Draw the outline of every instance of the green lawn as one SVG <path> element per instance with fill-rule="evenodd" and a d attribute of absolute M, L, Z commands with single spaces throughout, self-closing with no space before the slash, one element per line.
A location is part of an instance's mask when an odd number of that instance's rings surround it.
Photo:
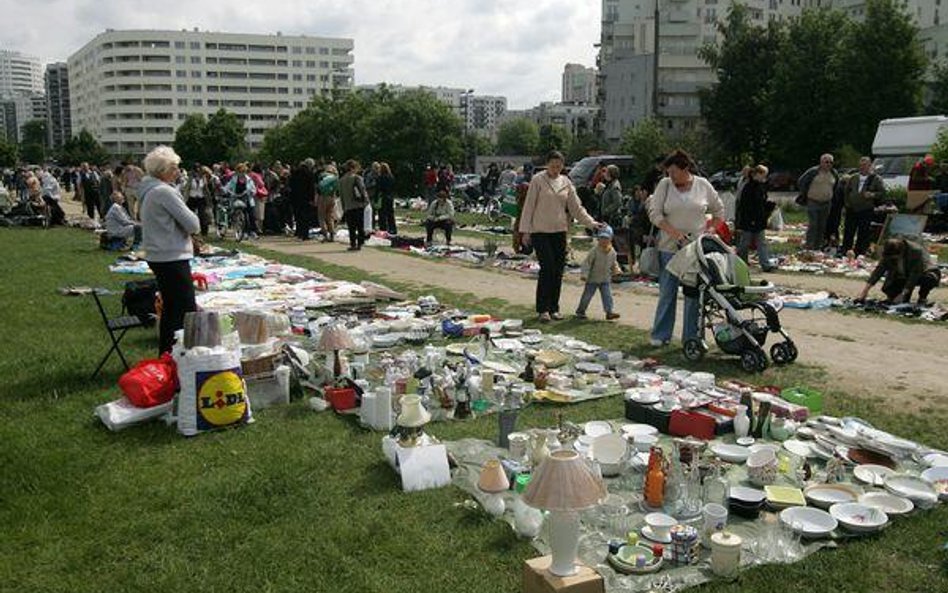
<path fill-rule="evenodd" d="M 0 565 L 0 590 L 21 592 L 148 591 L 256 592 L 263 591 L 454 592 L 519 591 L 521 562 L 535 553 L 529 544 L 516 538 L 507 525 L 454 505 L 467 497 L 452 487 L 410 495 L 401 493 L 380 452 L 379 435 L 361 430 L 352 419 L 310 412 L 303 401 L 258 412 L 254 426 L 186 439 L 160 423 L 111 434 L 90 416 L 94 405 L 117 397 L 118 364 L 114 359 L 99 380 L 88 379 L 108 340 L 89 297 L 61 297 L 54 291 L 65 284 L 120 288 L 123 279 L 106 271 L 114 255 L 97 250 L 92 234 L 74 230 L 4 230 L 0 230 L 1 269 L 0 312 L 6 336 L 0 347 Z M 897 522 L 883 535 L 817 554 L 798 564 L 749 570 L 735 583 L 714 583 L 703 591 L 948 591 L 944 551 L 948 510 L 941 508 Z M 944 447 L 948 445 L 945 405 L 932 400 L 924 414 L 910 415 L 888 406 L 884 394 L 863 402 L 836 391 L 823 370 L 801 366 L 766 371 L 763 382 L 787 385 L 801 382 L 824 387 L 831 413 L 859 415 L 885 428 Z M 643 354 L 644 333 L 603 322 L 565 322 L 553 328 L 608 346 Z M 615 398 L 566 408 L 533 406 L 521 416 L 521 426 L 552 425 L 557 411 L 573 421 L 621 416 L 621 401 Z M 492 418 L 432 426 L 430 432 L 443 439 L 492 436 L 496 429 Z M 529 311 L 496 301 L 479 301 L 476 295 L 439 292 L 438 298 L 473 309 L 529 318 Z M 155 345 L 153 330 L 139 330 L 124 342 L 133 359 L 151 355 Z M 305 258 L 280 256 L 281 261 L 303 265 L 342 279 L 366 279 L 367 275 L 350 268 L 315 265 Z M 700 367 L 727 376 L 743 377 L 734 363 L 713 357 Z M 659 352 L 672 364 L 682 363 L 676 349 Z"/>

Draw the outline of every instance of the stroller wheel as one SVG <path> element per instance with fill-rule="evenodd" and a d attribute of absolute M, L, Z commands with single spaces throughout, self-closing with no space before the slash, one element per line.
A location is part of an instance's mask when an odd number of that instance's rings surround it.
<path fill-rule="evenodd" d="M 748 373 L 761 372 L 767 368 L 768 364 L 766 356 L 761 352 L 754 350 L 745 350 L 741 355 L 741 365 L 743 370 Z"/>
<path fill-rule="evenodd" d="M 780 365 L 791 363 L 797 358 L 798 353 L 794 344 L 788 341 L 777 343 L 772 345 L 770 349 L 770 354 L 771 358 L 775 364 Z"/>
<path fill-rule="evenodd" d="M 688 338 L 683 345 L 683 354 L 686 359 L 691 362 L 697 362 L 701 360 L 707 352 L 708 349 L 703 340 L 699 338 Z"/>

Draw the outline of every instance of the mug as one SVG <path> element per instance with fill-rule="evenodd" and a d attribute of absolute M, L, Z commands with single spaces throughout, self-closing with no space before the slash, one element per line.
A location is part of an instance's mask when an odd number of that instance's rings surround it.
<path fill-rule="evenodd" d="M 727 524 L 728 512 L 727 508 L 720 504 L 714 503 L 709 503 L 704 505 L 703 510 L 703 533 L 705 541 L 709 542 L 712 535 L 717 532 L 723 531 Z"/>
<path fill-rule="evenodd" d="M 510 458 L 516 461 L 521 461 L 526 457 L 529 443 L 529 435 L 521 432 L 516 432 L 508 434 L 508 447 L 510 455 Z"/>

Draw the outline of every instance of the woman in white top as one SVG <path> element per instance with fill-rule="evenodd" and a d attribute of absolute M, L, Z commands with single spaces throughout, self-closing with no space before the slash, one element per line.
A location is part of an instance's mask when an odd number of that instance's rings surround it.
<path fill-rule="evenodd" d="M 723 220 L 724 210 L 722 201 L 708 180 L 692 173 L 695 168 L 693 159 L 683 150 L 676 150 L 667 157 L 663 164 L 667 177 L 659 182 L 650 200 L 648 209 L 651 222 L 660 230 L 658 242 L 660 264 L 659 285 L 660 292 L 651 334 L 651 345 L 662 346 L 670 342 L 675 323 L 679 283 L 677 278 L 666 271 L 666 265 L 678 250 L 692 241 L 708 228 L 712 229 Z M 697 298 L 686 295 L 684 305 L 683 341 L 697 336 L 698 312 Z M 707 218 L 709 213 L 711 217 L 710 223 Z"/>

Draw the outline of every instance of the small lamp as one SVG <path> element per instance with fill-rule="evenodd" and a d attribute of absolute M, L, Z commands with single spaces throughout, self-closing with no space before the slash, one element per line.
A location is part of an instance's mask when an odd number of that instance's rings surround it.
<path fill-rule="evenodd" d="M 430 413 L 423 407 L 420 396 L 414 394 L 403 396 L 401 404 L 402 408 L 396 422 L 396 425 L 407 428 L 419 428 L 429 422 L 431 418 Z"/>
<path fill-rule="evenodd" d="M 608 494 L 601 479 L 575 451 L 563 449 L 552 452 L 535 472 L 523 495 L 523 501 L 530 506 L 550 511 L 550 543 L 552 551 L 551 573 L 557 576 L 570 576 L 577 572 L 575 561 L 578 549 L 579 523 L 578 511 L 597 505 Z"/>
<path fill-rule="evenodd" d="M 339 352 L 340 350 L 353 348 L 354 344 L 345 325 L 338 323 L 323 331 L 320 337 L 319 348 L 324 351 L 332 351 L 334 354 L 334 363 L 333 368 L 334 378 L 338 378 L 342 373 L 342 366 Z"/>
<path fill-rule="evenodd" d="M 505 472 L 503 467 L 497 459 L 491 459 L 486 462 L 482 468 L 477 485 L 480 490 L 488 495 L 485 501 L 484 506 L 485 510 L 494 517 L 498 517 L 502 516 L 505 510 L 506 506 L 501 494 L 510 489 L 510 483 Z"/>

